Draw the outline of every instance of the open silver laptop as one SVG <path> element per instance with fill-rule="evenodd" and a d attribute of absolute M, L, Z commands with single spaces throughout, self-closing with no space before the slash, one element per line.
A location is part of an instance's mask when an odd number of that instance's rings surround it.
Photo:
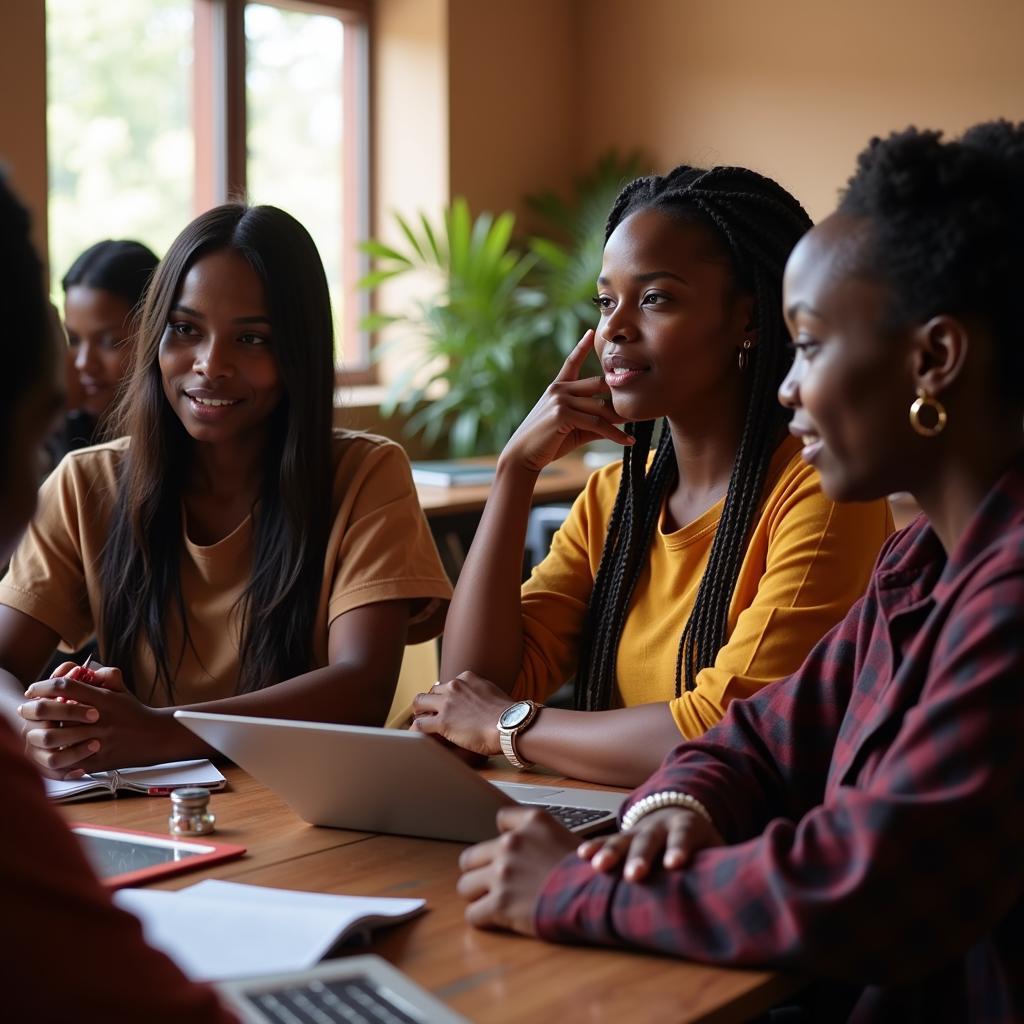
<path fill-rule="evenodd" d="M 329 1024 L 333 1022 L 379 1022 L 383 1024 L 470 1024 L 466 1019 L 452 1010 L 380 957 L 373 955 L 362 955 L 323 963 L 307 971 L 218 983 L 216 987 L 224 1003 L 246 1024 Z"/>
<path fill-rule="evenodd" d="M 495 815 L 499 807 L 520 803 L 545 807 L 573 831 L 583 835 L 611 828 L 624 796 L 610 791 L 490 782 L 429 736 L 410 731 L 226 715 L 194 711 L 176 711 L 175 718 L 283 798 L 305 820 L 313 824 L 355 830 L 474 842 L 496 835 Z"/>

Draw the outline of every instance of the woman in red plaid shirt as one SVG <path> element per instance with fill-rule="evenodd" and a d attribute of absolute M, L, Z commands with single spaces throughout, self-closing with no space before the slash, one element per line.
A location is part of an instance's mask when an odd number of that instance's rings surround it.
<path fill-rule="evenodd" d="M 624 805 L 621 833 L 575 848 L 575 839 L 540 812 L 514 808 L 498 817 L 503 837 L 465 851 L 459 887 L 475 925 L 508 928 L 556 941 L 638 946 L 716 964 L 800 969 L 819 981 L 807 1002 L 824 1020 L 1024 1021 L 1024 354 L 1019 297 L 1024 275 L 1024 125 L 995 122 L 974 127 L 956 142 L 913 129 L 869 144 L 836 212 L 805 236 L 787 263 L 783 305 L 797 356 L 779 396 L 793 411 L 792 428 L 832 498 L 861 502 L 899 489 L 913 493 L 925 514 L 884 545 L 867 592 L 794 675 L 731 707 L 722 722 L 700 740 L 682 744 Z"/>

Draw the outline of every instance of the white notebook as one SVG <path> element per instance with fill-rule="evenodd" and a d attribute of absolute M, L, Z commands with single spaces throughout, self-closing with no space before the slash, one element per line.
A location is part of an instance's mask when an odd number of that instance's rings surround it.
<path fill-rule="evenodd" d="M 196 980 L 210 981 L 311 968 L 338 942 L 377 926 L 401 922 L 423 911 L 424 899 L 370 898 L 285 890 L 209 879 L 175 892 L 145 889 L 123 889 L 114 894 L 114 902 L 140 919 L 147 941 L 170 956 L 186 975 Z"/>
<path fill-rule="evenodd" d="M 44 780 L 48 795 L 54 800 L 65 801 L 104 793 L 113 795 L 122 790 L 156 796 L 165 795 L 175 788 L 197 786 L 213 790 L 222 789 L 226 784 L 225 776 L 207 759 L 199 759 L 161 764 L 153 766 L 129 768 L 88 774 L 80 779 L 64 781 L 48 779 Z"/>

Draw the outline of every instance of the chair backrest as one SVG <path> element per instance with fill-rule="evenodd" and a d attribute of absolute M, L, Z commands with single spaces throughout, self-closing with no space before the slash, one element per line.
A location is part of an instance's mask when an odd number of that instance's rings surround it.
<path fill-rule="evenodd" d="M 406 646 L 399 677 L 392 705 L 385 723 L 386 728 L 406 728 L 412 719 L 411 704 L 416 694 L 428 690 L 438 679 L 439 662 L 437 640 L 431 640 L 421 643 Z"/>
<path fill-rule="evenodd" d="M 525 544 L 526 554 L 530 568 L 539 564 L 548 554 L 553 536 L 561 526 L 569 514 L 572 506 L 568 504 L 536 505 L 529 514 Z"/>

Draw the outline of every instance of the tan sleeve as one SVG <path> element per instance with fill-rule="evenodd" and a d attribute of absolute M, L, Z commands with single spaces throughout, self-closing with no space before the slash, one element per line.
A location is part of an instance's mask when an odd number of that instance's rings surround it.
<path fill-rule="evenodd" d="M 37 510 L 13 557 L 8 571 L 0 584 L 0 603 L 20 611 L 57 632 L 62 640 L 74 650 L 80 647 L 96 632 L 87 587 L 82 549 L 80 494 L 82 490 L 78 460 L 69 457 L 45 480 L 39 491 Z"/>
<path fill-rule="evenodd" d="M 584 623 L 604 542 L 607 527 L 605 510 L 614 500 L 621 468 L 617 465 L 592 474 L 583 492 L 577 497 L 566 520 L 553 537 L 550 551 L 523 585 L 521 596 L 523 640 L 523 661 L 512 690 L 516 698 L 543 701 L 576 672 Z"/>
<path fill-rule="evenodd" d="M 417 643 L 440 634 L 452 591 L 413 485 L 408 459 L 398 444 L 375 444 L 346 485 L 346 494 L 332 529 L 332 545 L 338 548 L 328 606 L 328 625 L 339 616 L 355 608 L 382 601 L 406 599 L 413 603 L 407 643 Z"/>

